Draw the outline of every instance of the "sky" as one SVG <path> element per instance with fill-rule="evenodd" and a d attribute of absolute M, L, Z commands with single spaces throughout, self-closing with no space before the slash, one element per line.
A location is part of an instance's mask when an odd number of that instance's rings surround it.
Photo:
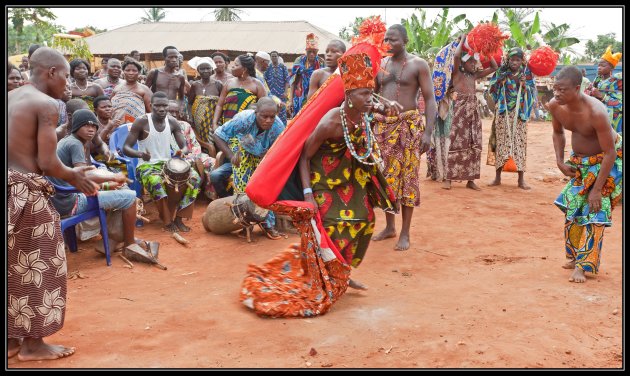
<path fill-rule="evenodd" d="M 242 21 L 288 21 L 305 20 L 332 33 L 337 35 L 340 29 L 352 23 L 356 17 L 363 16 L 380 15 L 388 26 L 400 22 L 401 18 L 407 18 L 414 12 L 414 8 L 304 8 L 241 8 L 246 12 L 241 15 Z M 580 54 L 584 52 L 586 40 L 593 39 L 602 34 L 615 33 L 617 40 L 622 40 L 623 32 L 623 11 L 621 7 L 611 8 L 557 7 L 555 8 L 541 8 L 540 17 L 542 22 L 552 22 L 557 25 L 564 23 L 570 24 L 569 35 L 574 36 L 583 41 L 573 48 Z M 80 8 L 57 8 L 50 8 L 57 17 L 54 22 L 70 30 L 88 25 L 110 30 L 138 22 L 144 15 L 143 8 L 103 8 L 89 7 L 92 9 Z M 185 22 L 214 21 L 213 8 L 189 8 L 166 8 L 165 22 Z M 449 19 L 464 12 L 473 25 L 482 20 L 490 20 L 495 7 L 483 8 L 449 8 Z M 427 12 L 427 20 L 437 16 L 441 11 L 441 7 L 435 8 L 424 8 Z"/>

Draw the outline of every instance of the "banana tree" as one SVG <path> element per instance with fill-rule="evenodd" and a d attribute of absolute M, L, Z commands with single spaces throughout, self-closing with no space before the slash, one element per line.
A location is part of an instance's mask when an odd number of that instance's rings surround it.
<path fill-rule="evenodd" d="M 508 49 L 517 46 L 527 50 L 537 48 L 542 44 L 536 34 L 542 34 L 542 41 L 555 50 L 561 52 L 567 52 L 576 53 L 569 47 L 580 42 L 579 39 L 566 35 L 570 27 L 568 24 L 555 25 L 553 22 L 544 25 L 546 30 L 542 30 L 540 17 L 539 16 L 539 11 L 535 12 L 534 21 L 524 21 L 523 17 L 531 14 L 516 11 L 512 9 L 508 9 L 502 8 L 502 13 L 508 20 L 501 23 L 508 25 L 512 36 L 505 44 Z"/>
<path fill-rule="evenodd" d="M 429 61 L 433 60 L 440 49 L 454 39 L 455 34 L 470 30 L 473 26 L 471 22 L 467 20 L 465 14 L 458 15 L 451 20 L 448 19 L 449 8 L 443 8 L 441 13 L 429 23 L 427 19 L 426 11 L 420 8 L 416 8 L 417 14 L 414 12 L 409 19 L 402 19 L 401 23 L 406 29 L 409 40 L 407 44 L 407 51 L 415 54 Z M 463 26 L 458 25 L 463 22 Z"/>

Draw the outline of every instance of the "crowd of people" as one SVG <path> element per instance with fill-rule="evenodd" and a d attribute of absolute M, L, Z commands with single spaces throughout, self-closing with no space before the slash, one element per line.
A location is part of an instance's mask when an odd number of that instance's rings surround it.
<path fill-rule="evenodd" d="M 164 231 L 190 233 L 191 229 L 185 222 L 193 218 L 194 203 L 200 196 L 210 200 L 245 193 L 251 178 L 267 154 L 283 155 L 275 146 L 297 118 L 325 96 L 318 96 L 337 78 L 343 83 L 343 100 L 312 121 L 318 125 L 302 137 L 303 143 L 292 183 L 300 189 L 289 198 L 303 203 L 322 220 L 318 227 L 297 226 L 303 236 L 310 236 L 310 246 L 299 251 L 326 275 L 325 294 L 307 293 L 319 309 L 282 308 L 286 315 L 309 316 L 325 312 L 321 299 L 333 302 L 349 288 L 368 289 L 349 275 L 364 260 L 370 242 L 398 237 L 394 250 L 405 251 L 411 247 L 410 227 L 414 210 L 421 203 L 419 169 L 422 154 L 427 153 L 428 175 L 449 190 L 454 181 L 466 181 L 466 187 L 478 191 L 482 148 L 482 122 L 477 92 L 480 78 L 490 76 L 486 96 L 496 105 L 486 163 L 495 166 L 496 176 L 489 186 L 502 185 L 502 171 L 518 172 L 518 187 L 526 191 L 527 122 L 542 106 L 552 116 L 553 142 L 559 171 L 572 178 L 554 203 L 565 213 L 566 268 L 573 270 L 570 281 L 585 282 L 585 272 L 598 273 L 604 229 L 612 224 L 611 210 L 621 201 L 622 175 L 622 76 L 610 74 L 622 56 L 607 49 L 599 62 L 597 79 L 588 84 L 577 67 L 565 66 L 555 78 L 552 101 L 538 104 L 533 74 L 528 67 L 526 53 L 518 47 L 510 49 L 502 62 L 489 58 L 489 67 L 481 70 L 479 56 L 466 47 L 466 34 L 446 45 L 432 64 L 407 52 L 408 35 L 403 25 L 392 25 L 383 36 L 389 53 L 378 62 L 364 52 L 346 51 L 346 43 L 335 39 L 327 45 L 322 59 L 316 34 L 306 35 L 305 53 L 288 70 L 277 51 L 240 55 L 232 62 L 222 51 L 186 62 L 198 73 L 198 80 L 189 81 L 183 68 L 184 58 L 175 46 L 163 47 L 164 66 L 148 70 L 135 49 L 125 59 L 105 58 L 96 73 L 86 59 L 67 60 L 54 49 L 33 45 L 20 67 L 7 66 L 8 108 L 8 357 L 17 355 L 20 360 L 55 359 L 73 354 L 73 347 L 46 344 L 42 339 L 60 330 L 64 322 L 67 268 L 60 218 L 83 212 L 89 195 L 98 195 L 100 208 L 123 211 L 124 246 L 148 244 L 135 236 L 137 194 L 125 183 L 136 178 L 157 207 Z M 253 308 L 263 298 L 268 315 L 274 304 L 287 304 L 286 288 L 259 289 L 262 279 L 255 279 L 247 286 L 245 304 Z M 118 127 L 129 128 L 121 153 L 138 161 L 134 176 L 123 167 L 107 144 Z M 185 160 L 191 173 L 181 188 L 164 174 L 173 159 Z M 272 209 L 260 225 L 268 239 L 281 239 Z M 374 237 L 376 207 L 385 210 L 386 226 Z M 572 131 L 572 153 L 565 161 L 565 130 Z M 74 186 L 82 193 L 64 194 L 55 191 L 54 186 Z M 105 170 L 92 167 L 94 159 L 107 164 Z M 330 244 L 317 253 L 311 244 Z M 398 233 L 395 216 L 400 213 L 403 220 Z M 437 76 L 444 85 L 443 90 L 434 85 Z M 425 108 L 417 106 L 421 95 Z M 268 273 L 285 273 L 270 268 Z"/>

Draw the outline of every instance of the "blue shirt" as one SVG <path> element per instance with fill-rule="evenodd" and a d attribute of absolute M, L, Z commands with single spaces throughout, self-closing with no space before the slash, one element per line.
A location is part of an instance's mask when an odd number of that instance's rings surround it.
<path fill-rule="evenodd" d="M 255 156 L 260 156 L 268 150 L 278 137 L 284 131 L 284 126 L 278 115 L 270 129 L 259 133 L 259 129 L 256 123 L 256 115 L 254 110 L 244 110 L 236 115 L 236 116 L 215 130 L 215 136 L 229 144 L 229 140 L 236 137 L 245 151 Z M 249 135 L 248 139 L 253 140 L 252 142 L 240 142 L 243 137 Z"/>

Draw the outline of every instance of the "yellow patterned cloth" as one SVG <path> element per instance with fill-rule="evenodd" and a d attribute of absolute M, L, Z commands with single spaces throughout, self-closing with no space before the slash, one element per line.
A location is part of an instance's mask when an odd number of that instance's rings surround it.
<path fill-rule="evenodd" d="M 218 98 L 217 96 L 204 96 L 200 95 L 195 97 L 192 107 L 192 114 L 195 130 L 196 130 L 200 140 L 207 143 L 213 142 L 213 138 L 212 123 Z M 221 126 L 221 123 L 217 124 Z"/>
<path fill-rule="evenodd" d="M 374 131 L 385 165 L 385 178 L 393 190 L 397 200 L 399 200 L 401 205 L 411 207 L 420 205 L 419 174 L 421 140 L 424 132 L 424 124 L 420 113 L 417 109 L 404 112 L 396 116 L 390 116 L 386 117 L 379 114 L 375 115 L 376 126 Z"/>

